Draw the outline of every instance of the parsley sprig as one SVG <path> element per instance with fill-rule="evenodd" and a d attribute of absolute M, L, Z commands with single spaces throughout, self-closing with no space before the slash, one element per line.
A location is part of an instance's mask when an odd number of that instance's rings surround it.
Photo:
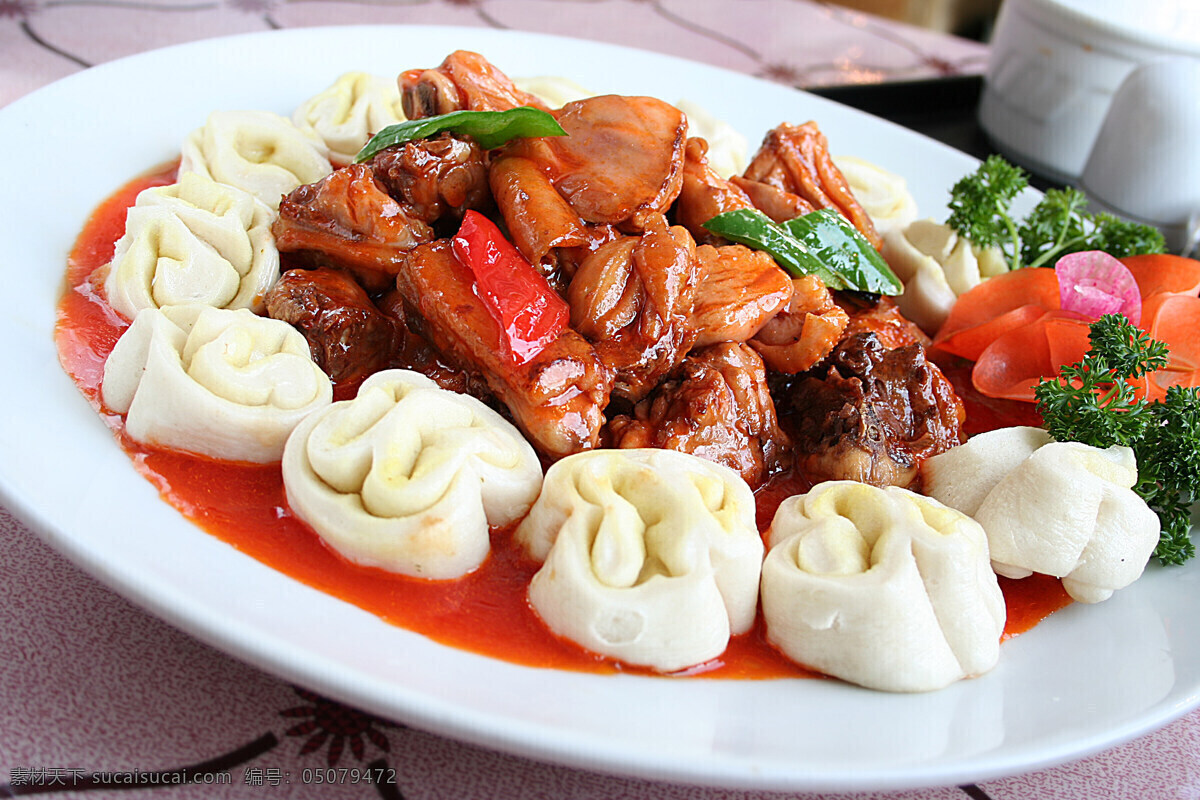
<path fill-rule="evenodd" d="M 1029 187 L 1028 174 L 999 156 L 993 155 L 987 158 L 975 172 L 963 177 L 952 187 L 947 224 L 962 236 L 982 247 L 999 246 L 1011 268 L 1052 266 L 1057 259 L 1072 252 L 1101 250 L 1117 258 L 1133 255 L 1165 252 L 1166 244 L 1162 232 L 1152 226 L 1126 221 L 1106 213 L 1088 213 L 1086 196 L 1077 188 L 1049 189 L 1038 204 L 1021 220 L 1013 210 L 1015 200 Z"/>
<path fill-rule="evenodd" d="M 1180 564 L 1196 555 L 1190 536 L 1191 507 L 1200 497 L 1200 389 L 1169 386 L 1164 399 L 1149 402 L 1137 395 L 1130 381 L 1167 366 L 1168 347 L 1132 324 L 1124 315 L 1105 315 L 1090 326 L 1090 349 L 1080 362 L 1061 368 L 1058 378 L 1043 380 L 1034 391 L 1046 430 L 1058 441 L 1076 441 L 1102 448 L 1123 444 L 1133 449 L 1138 464 L 1138 482 L 1133 488 L 1158 515 L 1162 524 L 1161 538 L 1154 554 L 1163 564 Z"/>
<path fill-rule="evenodd" d="M 1029 185 L 1026 173 L 997 155 L 988 157 L 975 172 L 963 177 L 952 187 L 947 224 L 961 235 L 982 247 L 1011 245 L 1020 241 L 1018 220 L 1012 215 L 1012 206 L 1015 200 Z"/>

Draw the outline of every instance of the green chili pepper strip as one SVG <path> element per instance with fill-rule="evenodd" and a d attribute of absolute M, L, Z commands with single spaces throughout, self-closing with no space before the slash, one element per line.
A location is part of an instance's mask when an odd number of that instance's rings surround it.
<path fill-rule="evenodd" d="M 829 289 L 858 291 L 895 296 L 904 290 L 902 284 L 876 250 L 852 225 L 833 209 L 823 209 L 777 224 L 755 209 L 740 209 L 717 215 L 703 224 L 704 228 L 729 240 L 767 252 L 788 272 L 797 277 L 810 274 L 820 277 Z"/>
<path fill-rule="evenodd" d="M 449 132 L 469 136 L 485 149 L 495 148 L 515 138 L 553 136 L 561 136 L 567 134 L 551 114 L 532 107 L 523 106 L 500 111 L 456 111 L 437 116 L 401 122 L 387 127 L 375 134 L 354 159 L 356 164 L 366 161 L 385 148 L 415 140 L 429 138 L 443 132 Z"/>
<path fill-rule="evenodd" d="M 903 291 L 903 285 L 880 254 L 850 222 L 834 209 L 825 208 L 782 222 L 782 227 L 808 246 L 809 250 L 843 278 L 851 289 L 885 295 L 897 295 Z"/>
<path fill-rule="evenodd" d="M 848 285 L 819 258 L 813 254 L 805 243 L 755 209 L 739 209 L 716 215 L 703 224 L 704 228 L 731 241 L 764 251 L 771 255 L 781 267 L 794 276 L 816 275 L 831 289 L 847 289 Z"/>

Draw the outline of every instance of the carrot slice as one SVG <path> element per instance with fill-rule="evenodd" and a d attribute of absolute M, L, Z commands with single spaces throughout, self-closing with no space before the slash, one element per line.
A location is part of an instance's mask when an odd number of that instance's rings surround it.
<path fill-rule="evenodd" d="M 1041 315 L 1033 309 L 1050 310 L 1059 308 L 1059 288 L 1054 269 L 1017 269 L 986 280 L 960 296 L 934 340 L 934 347 L 971 359 L 977 358 L 986 344 L 1016 327 L 1028 324 Z M 1011 312 L 1019 312 L 1012 316 L 1006 316 Z"/>
<path fill-rule="evenodd" d="M 1200 385 L 1200 297 L 1174 294 L 1157 294 L 1147 299 L 1143 307 L 1144 313 L 1143 328 L 1150 337 L 1166 343 L 1169 350 L 1169 359 L 1167 367 L 1152 374 L 1147 382 L 1147 397 L 1152 400 L 1163 397 L 1167 386 L 1178 385 L 1186 387 Z"/>
<path fill-rule="evenodd" d="M 1092 320 L 1075 315 L 1067 315 L 1067 311 L 1047 314 L 1044 320 L 1045 334 L 1054 368 L 1053 372 L 1044 377 L 1053 377 L 1058 374 L 1061 367 L 1081 361 L 1090 349 L 1090 327 Z"/>
<path fill-rule="evenodd" d="M 1053 269 L 1021 269 L 986 280 L 961 296 L 932 343 L 935 348 L 976 361 L 971 375 L 974 388 L 984 396 L 1034 402 L 1034 388 L 1042 379 L 1055 377 L 1062 366 L 1080 361 L 1091 347 L 1088 338 L 1090 321 L 1061 310 L 1057 277 Z M 1166 343 L 1171 353 L 1168 367 L 1133 383 L 1151 400 L 1162 397 L 1168 385 L 1200 386 L 1200 260 L 1165 254 L 1131 256 L 1120 260 L 1133 275 L 1143 299 L 1141 327 L 1152 337 Z"/>
<path fill-rule="evenodd" d="M 1165 398 L 1167 387 L 1174 385 L 1185 388 L 1200 387 L 1200 370 L 1188 371 L 1175 371 L 1167 369 L 1158 371 L 1149 375 L 1146 387 L 1145 396 L 1149 401 L 1160 400 Z"/>
<path fill-rule="evenodd" d="M 1200 292 L 1200 261 L 1171 254 L 1151 254 L 1131 256 L 1120 259 L 1134 276 L 1144 299 L 1160 293 L 1197 296 Z"/>
<path fill-rule="evenodd" d="M 1184 295 L 1160 295 L 1148 299 L 1144 305 L 1145 320 L 1142 327 L 1150 337 L 1165 342 L 1169 350 L 1169 369 L 1177 371 L 1189 371 L 1200 369 L 1200 297 Z"/>
<path fill-rule="evenodd" d="M 991 319 L 953 333 L 943 338 L 939 336 L 934 342 L 933 346 L 947 352 L 972 360 L 977 360 L 988 346 L 997 339 L 1012 330 L 1030 325 L 1038 319 L 1048 313 L 1048 309 L 1038 304 L 1027 304 L 1001 314 Z"/>
<path fill-rule="evenodd" d="M 1035 401 L 1034 388 L 1053 367 L 1043 327 L 1036 324 L 1012 331 L 996 340 L 981 356 L 972 370 L 972 385 L 984 396 L 1029 402 Z"/>
<path fill-rule="evenodd" d="M 1041 380 L 1056 376 L 1061 366 L 1079 361 L 1090 347 L 1088 320 L 1054 310 L 1046 313 L 1029 325 L 1013 329 L 998 338 L 981 353 L 972 371 L 972 382 L 976 390 L 985 396 L 1031 402 L 1035 401 L 1034 389 Z"/>

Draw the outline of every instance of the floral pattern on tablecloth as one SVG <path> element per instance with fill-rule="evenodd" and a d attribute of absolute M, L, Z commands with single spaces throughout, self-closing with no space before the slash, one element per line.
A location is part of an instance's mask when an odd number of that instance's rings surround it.
<path fill-rule="evenodd" d="M 830 5 L 799 0 L 431 0 L 376 2 L 369 0 L 225 0 L 221 2 L 86 0 L 0 0 L 0 106 L 46 82 L 83 68 L 147 49 L 217 36 L 272 29 L 337 24 L 439 24 L 516 29 L 578 37 L 660 51 L 803 87 L 902 80 L 984 72 L 987 51 L 984 45 Z"/>

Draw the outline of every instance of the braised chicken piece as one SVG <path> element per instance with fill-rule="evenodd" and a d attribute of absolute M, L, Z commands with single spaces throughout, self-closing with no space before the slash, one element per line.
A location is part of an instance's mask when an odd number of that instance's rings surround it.
<path fill-rule="evenodd" d="M 422 321 L 405 311 L 403 296 L 394 288 L 377 298 L 376 305 L 381 312 L 394 320 L 398 325 L 402 333 L 397 347 L 393 354 L 389 367 L 407 369 L 418 372 L 433 380 L 443 389 L 472 396 L 492 406 L 502 409 L 481 374 L 460 364 L 436 350 L 419 332 Z"/>
<path fill-rule="evenodd" d="M 535 96 L 517 89 L 510 79 L 480 54 L 460 49 L 448 55 L 438 67 L 433 69 L 415 69 L 402 72 L 398 79 L 404 113 L 408 119 L 431 117 L 460 110 L 485 111 L 504 110 L 520 106 L 532 106 L 546 111 L 546 106 Z"/>
<path fill-rule="evenodd" d="M 609 225 L 604 232 L 597 232 L 583 220 L 554 186 L 549 177 L 530 159 L 514 155 L 501 155 L 492 161 L 489 172 L 491 190 L 502 213 L 512 242 L 527 260 L 544 275 L 553 275 L 560 265 L 558 250 L 585 248 L 599 235 L 607 240 L 615 237 L 616 233 Z"/>
<path fill-rule="evenodd" d="M 793 281 L 768 254 L 735 244 L 718 247 L 703 245 L 697 247 L 697 286 L 691 325 L 698 333 L 693 346 L 700 347 L 721 342 L 742 342 L 750 339 L 779 312 L 787 307 L 793 295 Z"/>
<path fill-rule="evenodd" d="M 849 315 L 836 301 L 820 278 L 810 275 L 792 279 L 792 293 L 787 306 L 763 325 L 750 343 L 759 353 L 768 367 L 777 372 L 792 374 L 803 372 L 813 367 L 830 353 L 842 338 L 849 322 Z"/>
<path fill-rule="evenodd" d="M 269 317 L 287 322 L 299 330 L 306 338 L 314 361 L 332 380 L 339 395 L 351 395 L 361 381 L 378 371 L 387 368 L 403 336 L 402 325 L 379 310 L 362 287 L 348 274 L 340 270 L 322 268 L 312 270 L 294 269 L 284 272 L 264 297 Z"/>
<path fill-rule="evenodd" d="M 710 167 L 707 156 L 708 142 L 701 138 L 689 138 L 686 142 L 681 191 L 673 209 L 676 221 L 686 227 L 699 244 L 724 244 L 724 239 L 704 229 L 703 224 L 723 212 L 756 207 L 745 191 L 729 180 L 721 177 Z"/>
<path fill-rule="evenodd" d="M 844 338 L 820 369 L 773 387 L 781 423 L 792 436 L 798 466 L 813 480 L 854 480 L 879 486 L 892 485 L 907 487 L 914 483 L 922 460 L 965 442 L 963 404 L 942 372 L 925 358 L 925 349 L 916 343 L 892 349 L 885 348 L 874 333 L 862 332 Z"/>
<path fill-rule="evenodd" d="M 431 225 L 446 217 L 458 221 L 465 210 L 486 208 L 491 202 L 489 190 L 486 154 L 473 140 L 442 134 L 433 138 L 414 141 L 384 149 L 368 162 L 379 183 L 415 217 Z"/>
<path fill-rule="evenodd" d="M 769 474 L 780 466 L 780 458 L 787 455 L 787 438 L 778 426 L 774 405 L 768 390 L 764 365 L 753 349 L 743 344 L 723 343 L 694 351 L 650 395 L 635 406 L 632 415 L 618 415 L 608 424 L 607 433 L 613 446 L 623 448 L 653 447 L 690 453 L 727 466 L 739 472 L 752 487 L 758 486 Z"/>
<path fill-rule="evenodd" d="M 416 314 L 419 330 L 438 350 L 456 362 L 479 373 L 538 451 L 554 459 L 597 446 L 612 386 L 611 376 L 590 343 L 569 327 L 543 350 L 519 367 L 508 357 L 502 330 L 475 290 L 475 282 L 470 270 L 455 257 L 449 239 L 417 247 L 404 259 L 395 284 L 407 308 Z"/>
<path fill-rule="evenodd" d="M 847 181 L 830 156 L 826 138 L 814 121 L 799 126 L 785 123 L 768 132 L 759 150 L 737 184 L 748 192 L 762 210 L 778 222 L 788 218 L 777 215 L 785 209 L 776 207 L 779 202 L 794 202 L 779 194 L 792 195 L 800 201 L 796 207 L 810 209 L 835 208 L 858 229 L 878 251 L 882 245 L 882 240 L 869 216 L 854 196 Z M 762 189 L 757 197 L 751 182 L 772 187 L 780 192 Z M 760 201 L 769 205 L 759 205 Z"/>
<path fill-rule="evenodd" d="M 695 243 L 683 227 L 669 227 L 661 215 L 649 222 L 648 230 L 640 236 L 625 236 L 603 245 L 583 261 L 569 287 L 567 299 L 571 308 L 571 326 L 595 346 L 598 357 L 615 374 L 614 395 L 633 402 L 640 400 L 686 356 L 697 336 L 692 324 L 698 263 Z"/>
<path fill-rule="evenodd" d="M 884 347 L 894 348 L 912 344 L 918 344 L 928 347 L 931 343 L 930 337 L 913 322 L 903 315 L 893 299 L 885 296 L 875 297 L 842 293 L 837 298 L 839 305 L 849 313 L 849 322 L 843 336 L 847 336 L 861 332 L 874 332 Z"/>
<path fill-rule="evenodd" d="M 478 145 L 446 134 L 385 149 L 366 164 L 355 164 L 338 169 L 320 181 L 297 188 L 282 200 L 279 217 L 272 227 L 280 253 L 305 253 L 311 262 L 341 267 L 352 271 L 369 290 L 378 291 L 391 287 L 402 253 L 437 237 L 433 226 L 445 217 L 456 222 L 467 208 L 485 207 L 490 201 L 485 155 Z"/>
<path fill-rule="evenodd" d="M 783 222 L 816 210 L 813 206 L 797 195 L 776 186 L 751 180 L 741 176 L 733 176 L 730 182 L 751 199 L 752 205 L 776 222 Z"/>
<path fill-rule="evenodd" d="M 349 269 L 370 291 L 390 287 L 405 252 L 422 243 L 434 240 L 434 230 L 409 208 L 391 197 L 368 165 L 357 164 L 340 168 L 318 182 L 301 186 L 282 199 L 278 217 L 271 227 L 280 253 L 306 253 L 313 261 Z"/>
<path fill-rule="evenodd" d="M 665 213 L 678 196 L 682 187 L 687 118 L 680 110 L 656 98 L 604 95 L 567 103 L 556 114 L 557 120 L 568 135 L 515 140 L 506 146 L 505 153 L 529 159 L 542 171 L 575 212 L 587 223 L 618 226 L 625 232 L 639 233 L 645 229 L 646 220 Z M 500 209 L 510 227 L 513 223 L 514 208 L 497 197 Z"/>

